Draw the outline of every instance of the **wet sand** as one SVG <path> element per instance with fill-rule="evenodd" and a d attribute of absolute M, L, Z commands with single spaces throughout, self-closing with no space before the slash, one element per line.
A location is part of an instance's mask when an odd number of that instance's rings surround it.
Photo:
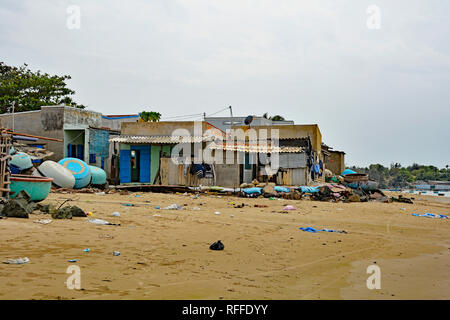
<path fill-rule="evenodd" d="M 416 200 L 414 204 L 392 203 L 333 203 L 310 201 L 252 199 L 224 196 L 202 195 L 197 199 L 182 195 L 138 192 L 128 195 L 63 194 L 53 193 L 43 203 L 61 203 L 66 199 L 71 199 L 71 204 L 93 212 L 93 218 L 104 219 L 122 226 L 98 226 L 88 222 L 86 218 L 74 218 L 70 220 L 55 220 L 47 225 L 36 224 L 34 220 L 51 218 L 43 214 L 32 214 L 29 219 L 0 219 L 0 261 L 11 258 L 28 257 L 30 262 L 23 265 L 0 264 L 0 299 L 450 299 L 450 281 L 448 275 L 450 263 L 450 246 L 449 219 L 433 219 L 411 216 L 412 212 L 421 213 L 450 214 L 450 199 L 413 195 Z M 367 277 L 366 268 L 373 264 L 379 265 L 381 272 L 381 290 L 368 290 L 366 284 Z M 70 275 L 65 272 L 70 265 L 79 265 L 81 272 L 81 290 L 69 290 L 65 282 Z M 311 227 L 344 230 L 348 233 L 310 233 L 301 231 L 298 227 Z M 225 251 L 209 251 L 209 245 L 220 239 L 225 245 Z M 184 206 L 182 210 L 157 210 L 154 206 L 167 206 L 174 203 Z M 282 208 L 289 203 L 298 209 L 282 214 Z M 243 208 L 236 208 L 229 202 L 248 204 Z M 268 205 L 264 208 L 254 208 L 255 204 Z M 121 217 L 112 217 L 114 211 L 120 212 Z M 121 256 L 113 256 L 113 251 L 119 251 Z M 123 206 L 122 203 L 132 203 L 136 206 Z M 78 259 L 77 263 L 69 263 L 69 259 Z M 82 252 L 89 247 L 91 252 Z"/>

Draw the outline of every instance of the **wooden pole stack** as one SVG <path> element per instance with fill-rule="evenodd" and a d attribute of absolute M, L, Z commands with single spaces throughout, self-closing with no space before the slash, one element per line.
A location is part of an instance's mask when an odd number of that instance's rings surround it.
<path fill-rule="evenodd" d="M 10 178 L 11 174 L 10 169 L 10 161 L 11 159 L 10 150 L 12 146 L 12 137 L 5 128 L 0 128 L 0 197 L 7 200 L 9 199 L 10 191 Z"/>

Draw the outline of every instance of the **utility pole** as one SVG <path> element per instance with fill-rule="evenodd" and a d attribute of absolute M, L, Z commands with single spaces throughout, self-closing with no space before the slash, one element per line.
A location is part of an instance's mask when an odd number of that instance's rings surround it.
<path fill-rule="evenodd" d="M 15 127 L 14 118 L 15 102 L 14 100 L 12 103 L 12 106 L 8 108 L 8 112 L 12 114 L 12 131 L 14 132 Z"/>
<path fill-rule="evenodd" d="M 230 116 L 233 117 L 232 106 L 229 106 L 230 112 Z"/>

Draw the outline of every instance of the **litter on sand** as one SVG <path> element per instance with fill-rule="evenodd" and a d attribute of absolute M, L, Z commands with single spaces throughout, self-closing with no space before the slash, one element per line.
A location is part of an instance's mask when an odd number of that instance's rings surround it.
<path fill-rule="evenodd" d="M 165 210 L 180 210 L 183 208 L 179 205 L 177 204 L 173 204 L 171 205 L 170 205 L 164 208 L 161 209 Z"/>
<path fill-rule="evenodd" d="M 300 227 L 299 229 L 306 232 L 316 233 L 319 232 L 331 232 L 340 233 L 344 233 L 346 234 L 347 232 L 343 230 L 339 230 L 325 229 L 318 229 L 311 227 Z"/>
<path fill-rule="evenodd" d="M 284 207 L 283 210 L 296 210 L 296 208 L 295 207 L 291 205 L 288 205 Z"/>
<path fill-rule="evenodd" d="M 84 252 L 90 252 L 90 250 L 91 249 L 87 248 L 82 251 Z"/>
<path fill-rule="evenodd" d="M 48 219 L 38 219 L 40 220 L 35 220 L 34 223 L 44 224 L 48 224 L 52 222 L 52 220 Z"/>
<path fill-rule="evenodd" d="M 448 219 L 448 217 L 447 215 L 437 214 L 428 213 L 422 214 L 412 213 L 413 216 L 424 217 L 431 218 L 435 218 Z"/>
<path fill-rule="evenodd" d="M 76 259 L 71 259 L 67 261 L 73 263 L 79 261 Z"/>
<path fill-rule="evenodd" d="M 113 251 L 113 255 L 116 256 L 120 256 L 120 252 L 117 251 Z"/>
<path fill-rule="evenodd" d="M 8 259 L 2 262 L 5 264 L 24 264 L 29 262 L 30 261 L 29 258 L 25 257 L 24 258 L 12 259 Z"/>
<path fill-rule="evenodd" d="M 120 224 L 114 224 L 104 220 L 100 219 L 89 219 L 88 222 L 93 223 L 97 225 L 116 225 L 120 226 Z"/>
<path fill-rule="evenodd" d="M 211 250 L 224 250 L 224 244 L 220 241 L 222 240 L 218 240 L 218 241 L 213 243 L 210 247 Z"/>
<path fill-rule="evenodd" d="M 118 212 L 114 212 L 113 211 L 112 216 L 119 217 L 120 217 L 120 213 Z"/>

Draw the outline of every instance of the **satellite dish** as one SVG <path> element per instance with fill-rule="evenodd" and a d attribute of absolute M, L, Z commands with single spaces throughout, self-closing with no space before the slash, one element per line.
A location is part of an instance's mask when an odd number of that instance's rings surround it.
<path fill-rule="evenodd" d="M 253 120 L 253 116 L 250 115 L 245 118 L 244 122 L 246 125 L 250 125 L 250 124 Z"/>

